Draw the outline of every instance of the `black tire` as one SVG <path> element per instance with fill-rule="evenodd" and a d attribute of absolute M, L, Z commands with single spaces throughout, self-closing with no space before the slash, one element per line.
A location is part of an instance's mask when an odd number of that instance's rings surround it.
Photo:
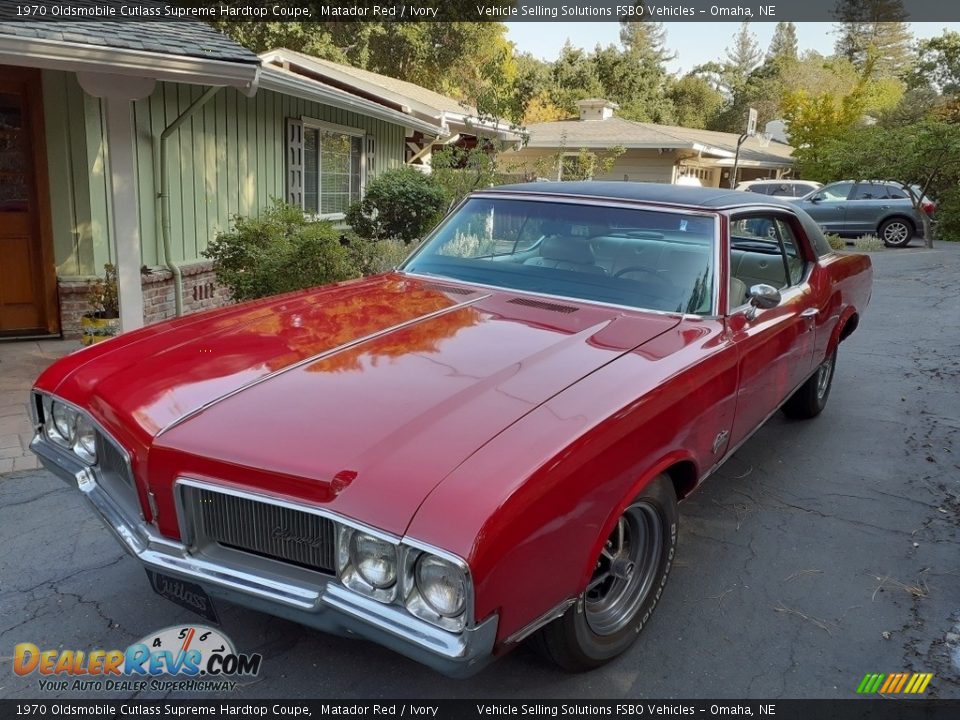
<path fill-rule="evenodd" d="M 678 514 L 676 494 L 670 478 L 662 473 L 648 485 L 627 508 L 601 552 L 590 584 L 566 613 L 537 633 L 532 640 L 535 648 L 549 660 L 570 672 L 582 672 L 602 666 L 627 650 L 635 641 L 659 601 L 673 562 L 677 540 Z M 632 554 L 628 547 L 637 549 L 639 562 L 627 563 Z M 611 559 L 612 546 L 619 534 L 620 548 Z M 612 571 L 618 561 L 621 574 L 630 576 L 624 578 Z M 623 583 L 621 596 L 616 594 L 619 583 Z M 607 579 L 600 579 L 606 569 Z M 630 542 L 642 538 L 642 542 Z"/>
<path fill-rule="evenodd" d="M 887 247 L 903 247 L 909 244 L 917 231 L 913 222 L 907 218 L 898 216 L 889 218 L 881 223 L 878 229 L 878 235 Z"/>
<path fill-rule="evenodd" d="M 819 366 L 817 370 L 787 401 L 782 407 L 782 411 L 789 419 L 810 419 L 820 414 L 826 405 L 832 385 L 837 356 L 837 349 Z"/>

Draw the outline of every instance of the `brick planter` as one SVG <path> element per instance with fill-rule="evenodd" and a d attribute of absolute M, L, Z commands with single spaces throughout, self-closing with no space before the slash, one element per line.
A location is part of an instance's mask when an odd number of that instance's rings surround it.
<path fill-rule="evenodd" d="M 199 311 L 223 306 L 231 303 L 227 289 L 217 284 L 211 262 L 203 262 L 182 267 L 184 315 Z M 164 267 L 141 277 L 144 302 L 144 324 L 149 325 L 174 317 L 175 313 L 174 283 L 172 273 Z M 79 338 L 81 334 L 81 317 L 91 309 L 86 297 L 93 279 L 59 279 L 58 286 L 62 332 L 65 338 Z"/>

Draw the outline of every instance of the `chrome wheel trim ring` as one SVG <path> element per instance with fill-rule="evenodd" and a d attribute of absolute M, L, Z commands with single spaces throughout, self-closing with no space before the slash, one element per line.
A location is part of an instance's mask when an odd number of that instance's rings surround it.
<path fill-rule="evenodd" d="M 601 636 L 615 635 L 632 622 L 638 610 L 653 588 L 663 549 L 663 521 L 657 509 L 647 501 L 640 501 L 627 508 L 604 545 L 592 578 L 584 594 L 584 614 L 587 624 L 594 633 Z"/>
<path fill-rule="evenodd" d="M 821 400 L 824 398 L 829 387 L 833 372 L 835 357 L 833 356 L 820 365 L 817 372 L 817 398 Z"/>

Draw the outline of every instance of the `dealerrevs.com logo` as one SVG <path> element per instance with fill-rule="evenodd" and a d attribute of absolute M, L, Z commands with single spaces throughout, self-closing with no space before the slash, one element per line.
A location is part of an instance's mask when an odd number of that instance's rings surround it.
<path fill-rule="evenodd" d="M 242 681 L 249 681 L 259 673 L 262 658 L 260 654 L 237 653 L 231 640 L 216 629 L 200 625 L 169 627 L 147 636 L 123 650 L 43 650 L 34 643 L 19 643 L 14 647 L 13 670 L 19 676 L 37 675 L 40 691 L 135 691 L 151 690 L 168 691 L 231 691 Z"/>

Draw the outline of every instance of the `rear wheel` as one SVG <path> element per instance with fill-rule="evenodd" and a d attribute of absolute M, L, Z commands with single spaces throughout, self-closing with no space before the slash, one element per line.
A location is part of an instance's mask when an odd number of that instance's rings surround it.
<path fill-rule="evenodd" d="M 809 419 L 815 417 L 821 413 L 825 406 L 831 389 L 836 363 L 837 349 L 819 366 L 817 370 L 789 399 L 782 407 L 783 413 L 788 417 L 794 419 Z"/>
<path fill-rule="evenodd" d="M 534 641 L 541 653 L 566 670 L 577 672 L 599 667 L 621 654 L 634 643 L 660 598 L 671 567 L 676 545 L 678 517 L 676 494 L 669 477 L 662 473 L 650 483 L 624 511 L 597 557 L 592 578 L 574 606 L 563 616 L 539 632 Z"/>
<path fill-rule="evenodd" d="M 907 245 L 915 234 L 915 228 L 912 222 L 905 218 L 895 217 L 885 221 L 879 226 L 878 231 L 880 237 L 886 246 L 891 247 L 902 247 Z"/>

